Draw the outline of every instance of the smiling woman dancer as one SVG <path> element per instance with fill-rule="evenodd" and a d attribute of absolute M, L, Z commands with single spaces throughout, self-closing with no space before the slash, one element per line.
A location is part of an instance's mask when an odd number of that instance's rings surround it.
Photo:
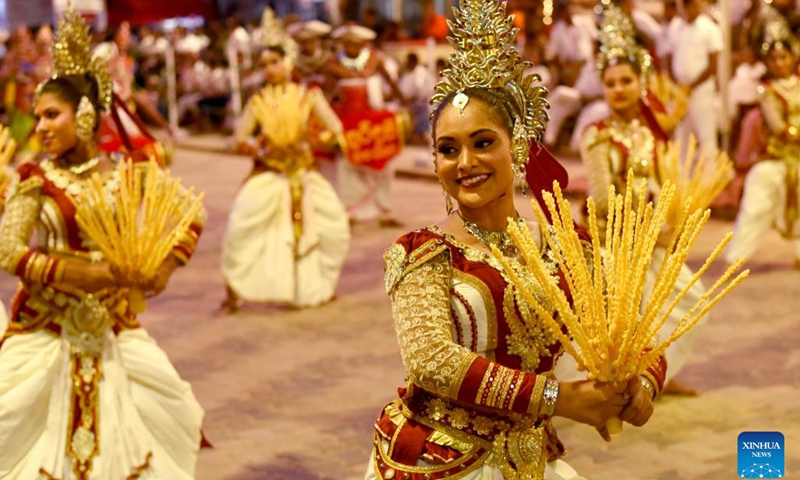
<path fill-rule="evenodd" d="M 222 255 L 222 270 L 227 282 L 227 297 L 221 306 L 229 313 L 237 312 L 243 301 L 284 304 L 296 307 L 314 307 L 332 300 L 349 247 L 350 231 L 347 214 L 333 187 L 313 166 L 312 150 L 322 145 L 324 136 L 333 141 L 341 138 L 343 126 L 318 87 L 303 90 L 304 100 L 312 103 L 312 114 L 320 120 L 326 130 L 317 138 L 313 138 L 282 148 L 271 145 L 258 125 L 252 99 L 247 104 L 242 121 L 235 135 L 238 150 L 254 157 L 253 169 L 238 193 L 230 214 Z M 264 14 L 262 28 L 266 49 L 260 54 L 267 85 L 266 89 L 296 86 L 290 78 L 297 47 L 269 8 Z"/>
<path fill-rule="evenodd" d="M 88 201 L 85 188 L 93 174 L 99 174 L 110 197 L 119 194 L 120 179 L 113 166 L 120 156 L 112 158 L 100 152 L 97 141 L 98 113 L 111 107 L 111 86 L 106 68 L 91 60 L 89 28 L 70 6 L 60 22 L 54 51 L 55 75 L 41 85 L 34 110 L 46 157 L 19 167 L 19 182 L 12 187 L 0 229 L 0 267 L 20 278 L 20 287 L 13 301 L 8 329 L 0 341 L 0 479 L 122 480 L 127 479 L 193 480 L 200 443 L 203 412 L 188 384 L 182 380 L 164 353 L 142 327 L 128 306 L 128 291 L 76 221 L 76 205 Z M 149 284 L 141 286 L 151 295 L 163 290 L 175 268 L 186 262 L 194 250 L 204 221 L 197 217 Z M 29 247 L 34 230 L 40 234 L 35 247 Z"/>
<path fill-rule="evenodd" d="M 772 79 L 761 86 L 760 108 L 766 124 L 766 147 L 759 160 L 747 174 L 740 209 L 737 216 L 734 235 L 726 253 L 726 260 L 731 263 L 741 256 L 748 257 L 753 256 L 764 234 L 774 225 L 784 238 L 792 243 L 794 256 L 794 268 L 800 270 L 800 77 L 797 70 L 797 60 L 800 53 L 800 44 L 783 18 L 778 13 L 771 10 L 762 45 L 762 51 Z"/>
<path fill-rule="evenodd" d="M 642 100 L 649 75 L 650 60 L 648 52 L 636 43 L 634 26 L 630 18 L 619 7 L 609 6 L 604 11 L 601 33 L 601 48 L 599 53 L 598 68 L 602 80 L 604 96 L 611 110 L 610 116 L 590 126 L 584 133 L 580 147 L 581 159 L 588 172 L 589 187 L 588 194 L 596 201 L 598 222 L 603 232 L 606 218 L 609 186 L 613 184 L 618 192 L 625 191 L 627 171 L 632 168 L 638 181 L 646 178 L 648 193 L 652 199 L 657 200 L 661 185 L 658 173 L 659 151 L 665 147 L 668 138 L 657 119 L 658 115 Z M 688 361 L 696 330 L 694 330 L 669 347 L 666 354 L 669 371 L 664 393 L 695 395 L 696 391 L 676 381 L 674 377 Z M 671 333 L 690 308 L 698 301 L 706 290 L 698 281 L 678 304 L 661 330 L 664 339 Z M 656 247 L 649 275 L 649 279 L 654 279 L 665 253 L 664 247 Z M 679 293 L 693 278 L 693 273 L 685 264 L 674 290 Z M 559 375 L 574 378 L 580 374 L 570 367 L 570 358 L 559 366 Z"/>
<path fill-rule="evenodd" d="M 505 13 L 505 4 L 490 0 L 464 0 L 457 11 L 451 38 L 455 47 L 445 81 L 438 84 L 432 121 L 436 171 L 448 203 L 448 215 L 438 223 L 402 236 L 386 251 L 386 290 L 390 296 L 401 355 L 408 373 L 407 386 L 400 391 L 400 397 L 386 406 L 375 425 L 374 448 L 365 479 L 463 479 L 476 480 L 525 479 L 572 480 L 583 479 L 560 458 L 565 451 L 550 420 L 556 415 L 596 427 L 607 440 L 606 421 L 617 416 L 637 426 L 646 423 L 653 411 L 652 397 L 661 386 L 665 366 L 662 361 L 626 384 L 614 385 L 585 380 L 559 383 L 552 373 L 562 348 L 542 322 L 526 322 L 518 314 L 522 299 L 489 249 L 495 244 L 521 272 L 518 254 L 505 230 L 509 218 L 528 224 L 534 233 L 541 227 L 518 216 L 514 198 L 515 181 L 523 183 L 528 169 L 528 178 L 546 186 L 554 173 L 534 157 L 527 166 L 532 140 L 538 140 L 546 119 L 543 88 L 532 86 L 533 76 L 523 75 L 528 65 L 511 46 L 516 33 Z M 529 287 L 543 296 L 543 291 L 532 278 Z M 534 154 L 539 153 L 539 144 L 533 144 Z M 457 209 L 452 211 L 451 196 Z"/>

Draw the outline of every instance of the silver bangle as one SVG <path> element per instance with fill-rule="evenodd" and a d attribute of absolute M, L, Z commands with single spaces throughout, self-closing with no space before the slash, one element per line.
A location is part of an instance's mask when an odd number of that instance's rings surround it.
<path fill-rule="evenodd" d="M 552 379 L 548 379 L 546 382 L 542 397 L 542 406 L 541 413 L 549 417 L 553 416 L 559 391 L 559 384 L 558 380 Z"/>
<path fill-rule="evenodd" d="M 651 399 L 652 400 L 655 398 L 656 394 L 655 388 L 651 381 L 647 378 L 643 376 L 640 376 L 639 378 L 641 386 L 650 393 Z"/>

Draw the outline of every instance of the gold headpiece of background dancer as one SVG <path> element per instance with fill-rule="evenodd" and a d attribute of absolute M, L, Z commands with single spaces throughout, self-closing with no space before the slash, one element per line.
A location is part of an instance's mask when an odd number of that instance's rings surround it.
<path fill-rule="evenodd" d="M 616 65 L 621 59 L 625 59 L 638 65 L 642 78 L 647 78 L 652 70 L 652 59 L 648 51 L 636 42 L 636 31 L 631 18 L 616 5 L 610 4 L 603 11 L 603 17 L 599 34 L 601 44 L 597 65 L 598 70 L 602 72 L 610 66 Z"/>
<path fill-rule="evenodd" d="M 796 56 L 800 53 L 800 46 L 797 39 L 793 34 L 791 29 L 785 17 L 777 10 L 770 6 L 763 6 L 764 10 L 763 15 L 764 22 L 763 35 L 761 46 L 761 51 L 762 55 L 766 56 L 774 46 L 778 49 L 788 47 L 791 53 Z"/>
<path fill-rule="evenodd" d="M 285 30 L 282 20 L 276 16 L 272 8 L 266 7 L 262 15 L 261 24 L 261 40 L 264 47 L 279 47 L 283 50 L 286 59 L 290 66 L 294 64 L 298 57 L 298 48 L 297 44 L 291 36 Z"/>
<path fill-rule="evenodd" d="M 98 99 L 100 108 L 105 111 L 109 110 L 112 103 L 113 89 L 113 83 L 105 61 L 92 55 L 90 27 L 75 10 L 73 4 L 69 1 L 65 14 L 59 19 L 55 42 L 52 48 L 54 73 L 52 79 L 70 75 L 80 75 L 91 74 L 96 80 L 98 87 Z"/>
<path fill-rule="evenodd" d="M 533 83 L 542 81 L 538 74 L 525 75 L 526 70 L 534 65 L 530 62 L 522 60 L 513 45 L 519 29 L 512 26 L 514 16 L 506 15 L 506 3 L 495 0 L 462 0 L 459 8 L 454 8 L 454 21 L 447 21 L 452 34 L 447 37 L 454 49 L 449 58 L 450 66 L 441 73 L 445 79 L 435 86 L 436 93 L 431 98 L 431 104 L 438 105 L 454 92 L 453 105 L 463 111 L 470 98 L 463 91 L 469 88 L 505 89 L 514 100 L 514 137 L 526 140 L 518 143 L 519 149 L 529 149 L 531 139 L 540 141 L 548 120 L 546 95 L 547 88 Z M 527 161 L 527 151 L 514 152 L 517 163 Z"/>

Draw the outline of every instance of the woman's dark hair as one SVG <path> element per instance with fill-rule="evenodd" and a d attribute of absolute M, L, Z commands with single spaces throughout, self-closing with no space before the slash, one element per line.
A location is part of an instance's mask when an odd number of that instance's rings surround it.
<path fill-rule="evenodd" d="M 796 57 L 797 55 L 796 46 L 792 44 L 792 42 L 785 39 L 781 39 L 768 43 L 764 44 L 763 52 L 764 58 L 770 55 L 774 50 L 778 49 L 787 51 L 791 56 Z"/>
<path fill-rule="evenodd" d="M 286 52 L 284 48 L 280 45 L 271 45 L 266 47 L 266 50 L 269 51 L 273 52 L 284 58 L 286 57 Z"/>
<path fill-rule="evenodd" d="M 634 56 L 626 56 L 618 55 L 620 56 L 614 56 L 609 59 L 605 59 L 602 63 L 601 74 L 601 78 L 605 73 L 605 72 L 609 67 L 626 64 L 631 66 L 634 72 L 637 76 L 641 76 L 642 72 L 642 68 L 639 59 Z"/>
<path fill-rule="evenodd" d="M 40 95 L 46 93 L 51 93 L 61 100 L 70 104 L 76 112 L 82 97 L 87 97 L 94 107 L 97 114 L 94 129 L 96 131 L 99 125 L 100 110 L 99 99 L 99 90 L 97 82 L 93 75 L 89 74 L 82 75 L 61 75 L 50 79 L 45 82 L 40 91 Z"/>
<path fill-rule="evenodd" d="M 513 131 L 515 115 L 510 106 L 514 104 L 510 93 L 502 88 L 494 88 L 490 89 L 471 87 L 462 91 L 469 97 L 471 101 L 476 100 L 486 104 L 494 115 L 498 123 L 503 126 L 510 137 Z M 446 105 L 451 104 L 458 92 L 451 92 L 436 106 L 431 115 L 431 125 L 433 138 L 436 139 L 436 127 L 442 111 Z"/>

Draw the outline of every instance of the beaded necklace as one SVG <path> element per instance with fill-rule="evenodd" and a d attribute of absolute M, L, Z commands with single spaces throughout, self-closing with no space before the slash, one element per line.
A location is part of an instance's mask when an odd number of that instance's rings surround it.
<path fill-rule="evenodd" d="M 476 224 L 465 219 L 460 210 L 457 210 L 458 216 L 463 221 L 463 226 L 468 233 L 483 243 L 489 246 L 493 245 L 497 247 L 505 257 L 515 259 L 519 258 L 520 254 L 511 237 L 506 230 L 496 231 L 491 231 L 483 229 Z M 521 228 L 525 222 L 517 213 L 514 220 Z"/>

